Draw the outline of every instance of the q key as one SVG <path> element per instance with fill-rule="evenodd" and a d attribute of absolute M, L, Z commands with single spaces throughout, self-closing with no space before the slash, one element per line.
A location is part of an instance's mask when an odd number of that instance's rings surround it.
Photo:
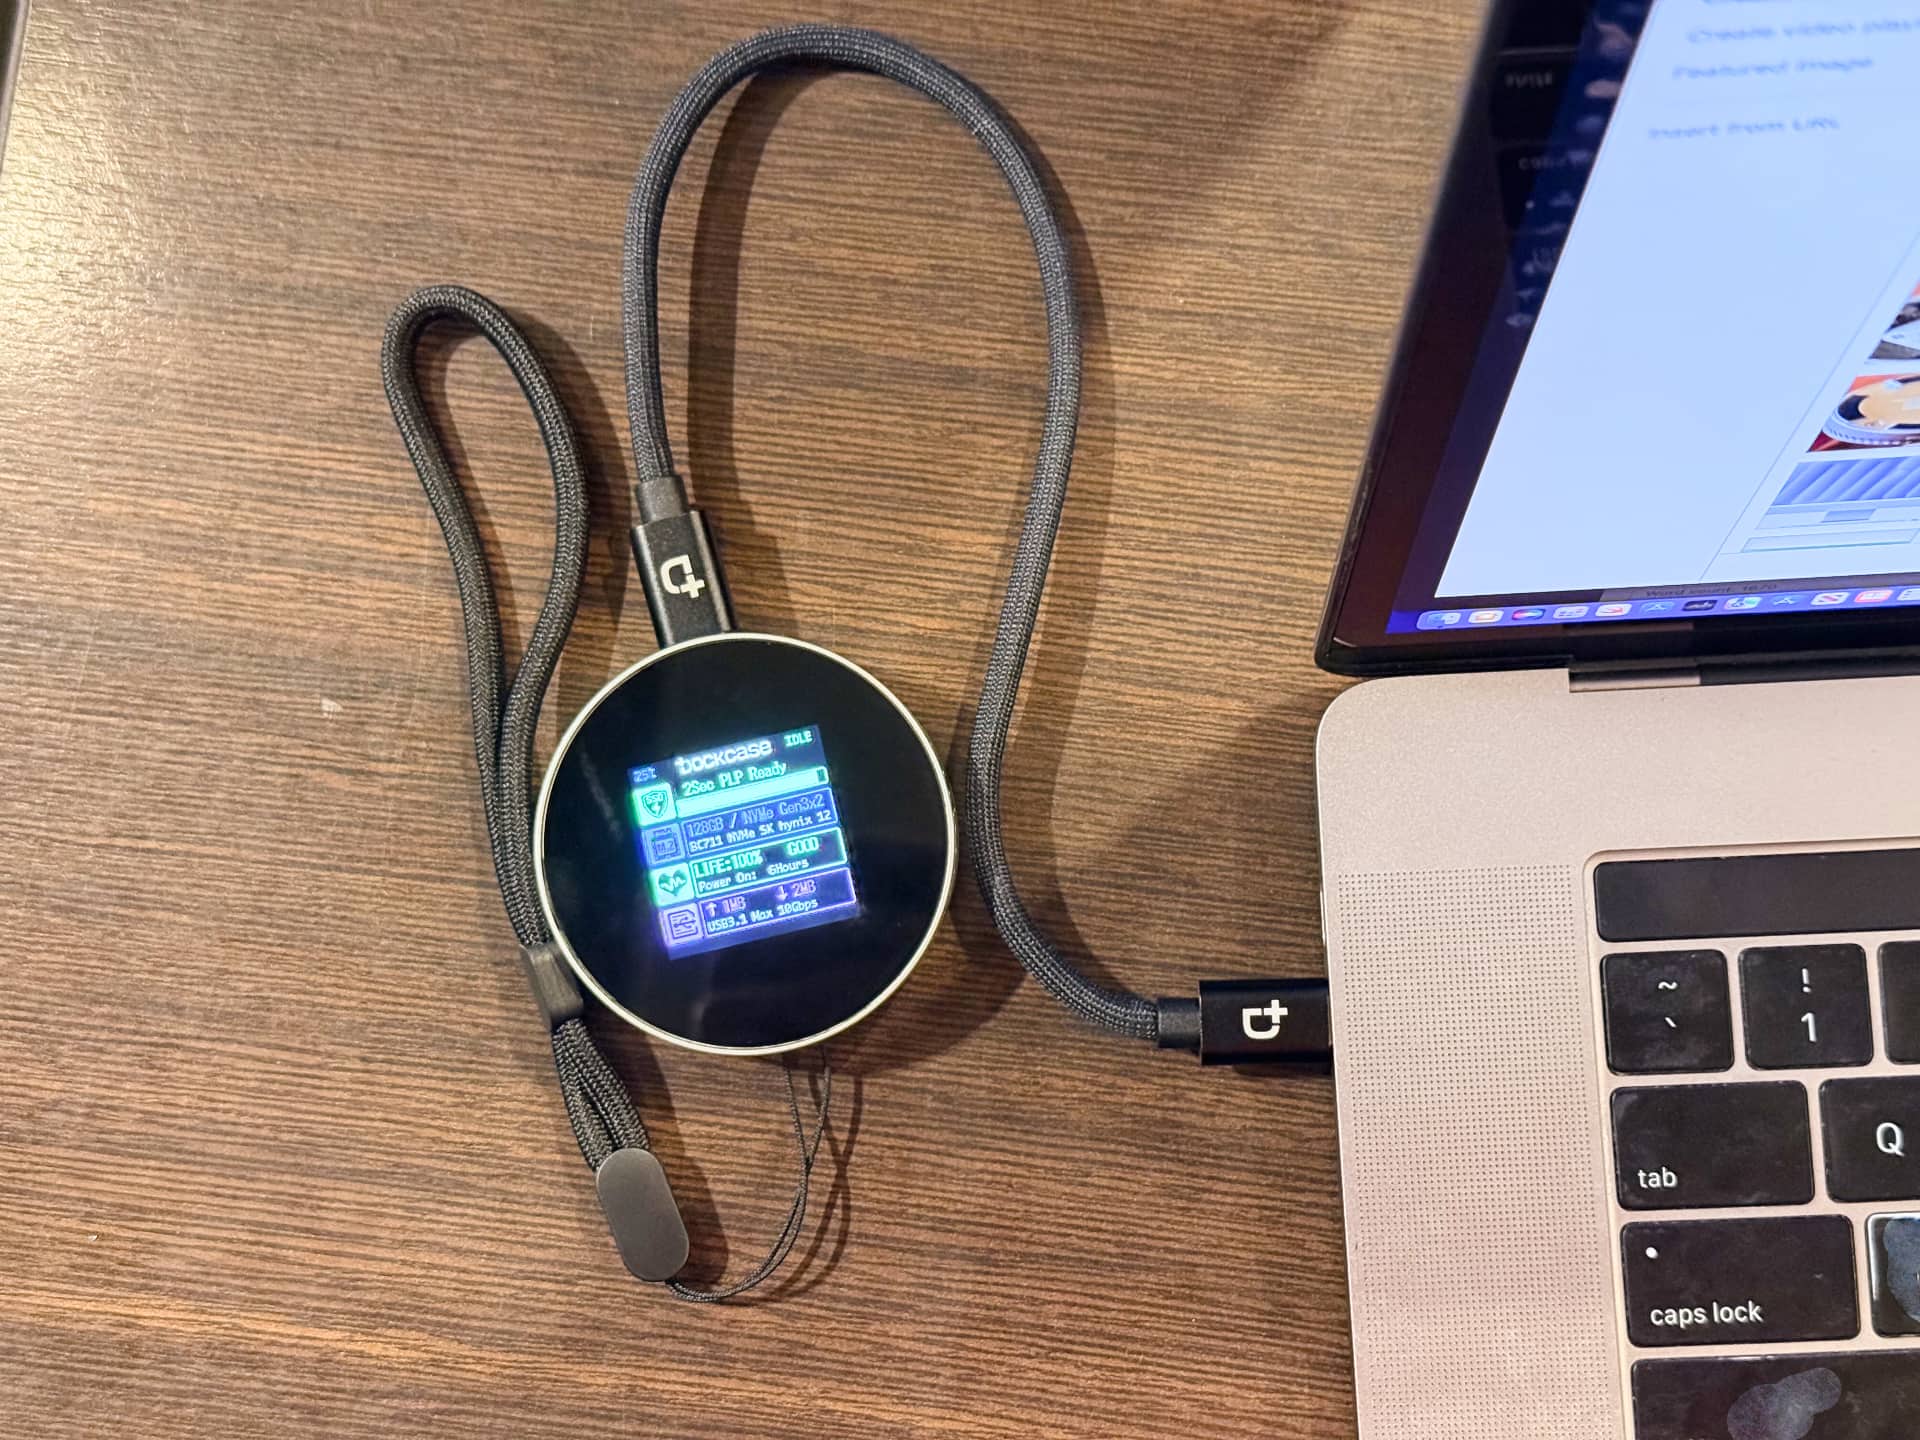
<path fill-rule="evenodd" d="M 1828 1191 L 1836 1201 L 1920 1200 L 1920 1076 L 1830 1080 L 1821 1087 L 1820 1100 L 1825 1138 Z"/>

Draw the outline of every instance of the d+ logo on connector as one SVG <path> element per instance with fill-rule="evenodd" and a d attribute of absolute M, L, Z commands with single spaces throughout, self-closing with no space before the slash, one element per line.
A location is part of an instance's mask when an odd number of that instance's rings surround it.
<path fill-rule="evenodd" d="M 1290 1013 L 1276 997 L 1265 1006 L 1247 1007 L 1242 1009 L 1242 1029 L 1247 1039 L 1258 1041 L 1270 1041 L 1279 1036 L 1283 1019 Z"/>
<path fill-rule="evenodd" d="M 690 556 L 683 554 L 669 558 L 660 564 L 659 573 L 663 587 L 670 593 L 695 598 L 707 588 L 706 582 L 695 574 Z"/>

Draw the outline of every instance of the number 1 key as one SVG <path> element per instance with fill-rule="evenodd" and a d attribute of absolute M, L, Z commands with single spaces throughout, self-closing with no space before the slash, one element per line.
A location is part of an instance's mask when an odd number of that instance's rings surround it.
<path fill-rule="evenodd" d="M 1746 1048 L 1749 1062 L 1757 1068 L 1774 1069 L 1863 1065 L 1874 1057 L 1866 959 L 1861 947 L 1850 945 L 1757 947 L 1741 953 L 1740 966 Z"/>

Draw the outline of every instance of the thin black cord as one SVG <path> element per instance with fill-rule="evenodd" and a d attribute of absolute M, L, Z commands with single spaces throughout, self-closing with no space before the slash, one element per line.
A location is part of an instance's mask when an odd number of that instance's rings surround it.
<path fill-rule="evenodd" d="M 477 766 L 495 870 L 510 922 L 523 948 L 537 951 L 552 939 L 539 903 L 532 855 L 531 801 L 534 738 L 543 698 L 576 612 L 589 530 L 587 497 L 571 420 L 539 358 L 506 314 L 480 294 L 460 287 L 434 285 L 403 300 L 389 320 L 381 351 L 382 376 L 391 409 L 451 555 L 463 618 Z M 465 322 L 478 330 L 505 359 L 539 423 L 552 468 L 556 521 L 554 557 L 547 593 L 525 651 L 509 682 L 492 573 L 469 506 L 420 394 L 415 368 L 418 341 L 428 326 L 443 319 Z M 587 1166 L 595 1171 L 618 1148 L 649 1149 L 648 1136 L 624 1084 L 603 1057 L 580 1018 L 575 996 L 572 1017 L 555 1024 L 549 1040 L 570 1124 Z M 811 1175 L 826 1123 L 832 1078 L 825 1076 L 811 1137 L 802 1122 L 790 1066 L 785 1075 L 799 1158 L 799 1177 L 789 1210 L 767 1258 L 743 1280 L 710 1292 L 668 1281 L 674 1295 L 696 1301 L 722 1300 L 757 1286 L 783 1262 L 804 1226 Z"/>
<path fill-rule="evenodd" d="M 799 1176 L 788 1213 L 773 1245 L 759 1264 L 742 1279 L 711 1290 L 698 1290 L 673 1279 L 667 1282 L 669 1289 L 680 1299 L 698 1303 L 713 1303 L 728 1300 L 761 1284 L 785 1262 L 804 1229 L 811 1175 L 823 1137 L 832 1094 L 832 1072 L 823 1065 L 814 1127 L 810 1135 L 802 1119 L 793 1067 L 789 1063 L 785 1068 L 787 1095 L 799 1159 Z"/>
<path fill-rule="evenodd" d="M 1079 406 L 1081 338 L 1068 249 L 1044 185 L 1011 127 L 988 98 L 963 77 L 910 46 L 878 32 L 836 26 L 800 25 L 762 32 L 719 53 L 680 91 L 654 136 L 632 191 L 626 222 L 623 291 L 628 403 L 641 516 L 650 521 L 685 511 L 688 501 L 668 443 L 659 367 L 657 271 L 662 220 L 674 177 L 699 126 L 723 96 L 741 81 L 770 68 L 810 63 L 880 74 L 937 101 L 965 125 L 1000 168 L 1027 223 L 1040 274 L 1048 332 L 1048 385 L 1042 432 L 1024 519 L 969 741 L 965 810 L 967 836 L 982 894 L 1003 941 L 1048 991 L 1084 1019 L 1126 1035 L 1153 1041 L 1159 1033 L 1159 1007 L 1136 993 L 1093 984 L 1035 925 L 1018 892 L 1005 850 L 1001 810 L 1002 760 L 1066 494 Z"/>

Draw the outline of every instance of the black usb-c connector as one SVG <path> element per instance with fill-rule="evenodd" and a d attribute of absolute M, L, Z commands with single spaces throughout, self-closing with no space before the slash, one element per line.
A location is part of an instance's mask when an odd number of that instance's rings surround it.
<path fill-rule="evenodd" d="M 1161 1048 L 1197 1051 L 1202 1064 L 1243 1065 L 1282 1062 L 1326 1062 L 1332 1055 L 1329 987 L 1325 980 L 1286 979 L 1202 981 L 1197 999 L 1164 996 L 1157 1002 L 1158 1020 L 1157 1042 Z"/>
<path fill-rule="evenodd" d="M 659 643 L 663 648 L 700 637 L 734 630 L 724 576 L 713 549 L 704 516 L 698 510 L 683 508 L 640 521 L 631 530 L 631 543 Z"/>

